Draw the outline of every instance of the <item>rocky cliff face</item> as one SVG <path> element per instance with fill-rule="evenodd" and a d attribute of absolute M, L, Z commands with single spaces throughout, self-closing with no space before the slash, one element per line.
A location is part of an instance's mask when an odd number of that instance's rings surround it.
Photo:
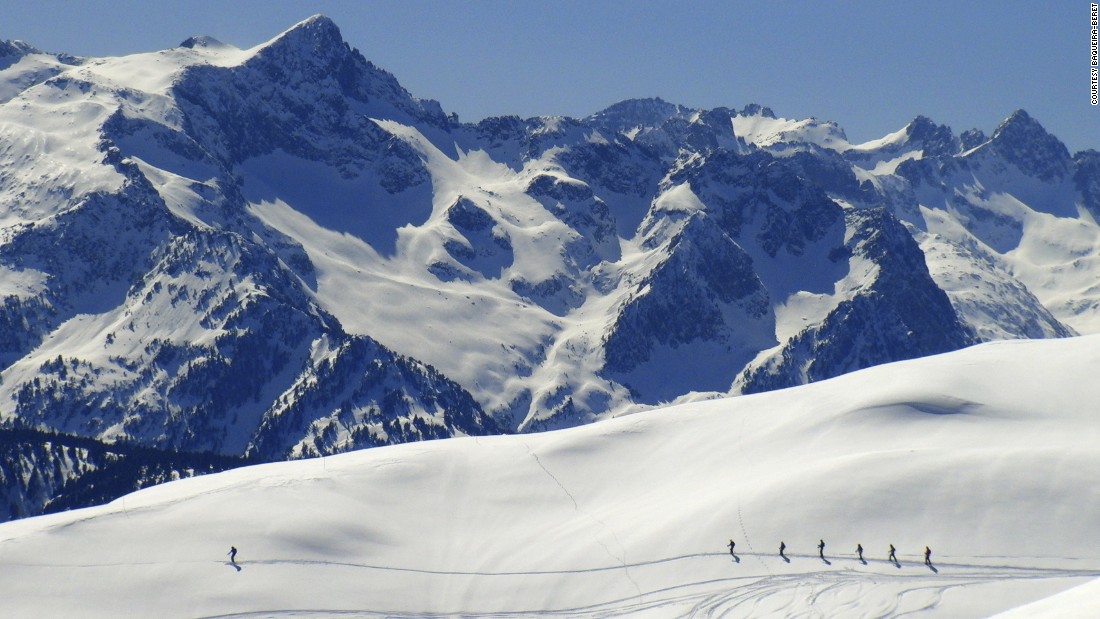
<path fill-rule="evenodd" d="M 891 361 L 930 355 L 957 349 L 975 340 L 974 334 L 959 320 L 946 293 L 937 287 L 928 271 L 923 253 L 908 231 L 886 210 L 877 209 L 850 213 L 848 226 L 851 231 L 846 247 L 853 268 L 847 283 L 851 288 L 819 324 L 805 328 L 768 357 L 749 368 L 738 377 L 738 386 L 743 393 L 767 391 L 811 382 Z"/>

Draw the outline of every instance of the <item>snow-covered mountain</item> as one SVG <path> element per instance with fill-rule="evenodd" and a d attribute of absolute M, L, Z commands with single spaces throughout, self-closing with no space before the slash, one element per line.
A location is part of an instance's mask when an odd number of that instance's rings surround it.
<path fill-rule="evenodd" d="M 108 59 L 47 54 L 19 41 L 0 45 L 0 425 L 170 449 L 279 460 L 431 438 L 561 428 L 682 399 L 756 392 L 803 384 L 882 363 L 945 352 L 987 340 L 1058 337 L 1100 331 L 1100 153 L 1073 154 L 1022 110 L 991 133 L 954 131 L 922 117 L 883 139 L 853 145 L 835 123 L 781 118 L 765 106 L 696 110 L 657 99 L 625 101 L 584 119 L 499 117 L 463 124 L 436 102 L 419 99 L 345 43 L 333 21 L 317 15 L 252 50 L 197 36 L 170 50 Z"/>
<path fill-rule="evenodd" d="M 0 606 L 6 616 L 63 617 L 572 617 L 990 617 L 1093 617 L 1100 611 L 1100 549 L 1093 542 L 1100 501 L 1095 489 L 1100 431 L 1093 405 L 1100 397 L 1098 336 L 1051 340 L 989 343 L 942 355 L 890 364 L 787 390 L 680 405 L 555 432 L 404 444 L 316 459 L 266 464 L 164 484 L 126 496 L 108 505 L 0 524 Z M 897 564 L 888 561 L 889 546 L 897 547 Z M 236 546 L 236 568 L 225 554 Z M 784 541 L 788 563 L 777 552 Z"/>

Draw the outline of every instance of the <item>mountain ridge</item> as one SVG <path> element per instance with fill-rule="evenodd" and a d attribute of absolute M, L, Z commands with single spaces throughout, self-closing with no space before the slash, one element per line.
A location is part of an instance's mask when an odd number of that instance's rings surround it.
<path fill-rule="evenodd" d="M 1100 288 L 1089 276 L 1100 268 L 1100 155 L 1088 150 L 1074 155 L 1024 111 L 1015 111 L 991 134 L 959 133 L 922 116 L 880 140 L 851 145 L 839 125 L 815 119 L 786 119 L 760 104 L 700 111 L 656 98 L 622 101 L 587 117 L 498 117 L 463 124 L 435 101 L 418 99 L 344 41 L 333 20 L 316 15 L 248 51 L 199 36 L 161 53 L 74 62 L 11 43 L 19 58 L 0 71 L 0 143 L 0 335 L 0 424 L 71 432 L 92 438 L 268 459 L 313 456 L 391 442 L 550 429 L 586 423 L 669 402 L 790 387 L 879 364 L 962 348 L 984 340 L 1100 333 Z"/>

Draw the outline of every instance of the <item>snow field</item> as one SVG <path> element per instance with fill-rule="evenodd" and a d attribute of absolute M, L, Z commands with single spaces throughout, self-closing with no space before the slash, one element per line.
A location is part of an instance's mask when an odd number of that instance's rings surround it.
<path fill-rule="evenodd" d="M 918 616 L 981 617 L 1021 606 L 1100 577 L 1100 549 L 1089 543 L 1100 502 L 1093 492 L 1100 429 L 1092 410 L 1100 388 L 1091 378 L 1100 360 L 1100 339 L 1086 338 L 989 344 L 947 355 L 882 366 L 809 386 L 760 395 L 687 404 L 546 434 L 459 439 L 370 450 L 322 459 L 264 465 L 154 487 L 97 508 L 0 525 L 0 604 L 9 616 L 169 617 L 472 616 L 831 616 L 880 617 L 920 611 Z M 1092 608 L 1087 597 L 1068 592 L 1064 608 Z M 231 543 L 240 549 L 238 572 L 224 558 Z M 900 568 L 884 561 L 890 543 L 898 548 Z M 921 564 L 923 546 L 930 545 L 935 571 Z M 825 539 L 828 565 L 816 556 L 817 539 Z M 730 538 L 737 540 L 738 563 L 723 548 Z M 786 541 L 790 564 L 777 557 L 779 541 Z M 854 559 L 856 542 L 863 544 L 867 566 Z"/>

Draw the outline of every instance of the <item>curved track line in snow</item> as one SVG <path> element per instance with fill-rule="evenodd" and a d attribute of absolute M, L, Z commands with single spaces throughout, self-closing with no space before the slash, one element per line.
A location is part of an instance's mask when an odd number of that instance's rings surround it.
<path fill-rule="evenodd" d="M 626 550 L 616 532 L 603 521 L 580 507 L 575 497 L 564 485 L 545 465 L 534 451 L 530 448 L 529 444 L 524 443 L 526 450 L 543 472 L 552 479 L 555 483 L 569 498 L 572 502 L 576 512 L 583 515 L 598 524 L 601 528 L 609 533 L 619 548 L 621 554 L 617 555 L 598 537 L 593 537 L 596 541 L 612 559 L 619 561 L 626 577 L 634 587 L 638 594 L 642 595 L 641 588 L 630 573 L 626 558 Z"/>
<path fill-rule="evenodd" d="M 455 619 L 472 616 L 505 619 L 534 616 L 597 619 L 626 617 L 646 611 L 700 619 L 714 617 L 799 616 L 900 617 L 936 608 L 949 590 L 1014 581 L 1039 581 L 1055 579 L 1100 577 L 1100 567 L 1078 568 L 946 562 L 937 564 L 939 572 L 930 571 L 922 564 L 904 561 L 901 571 L 880 560 L 863 567 L 854 557 L 837 558 L 833 567 L 822 567 L 816 555 L 792 554 L 793 567 L 806 566 L 786 573 L 764 575 L 731 565 L 728 576 L 681 582 L 583 606 L 551 609 L 521 608 L 424 611 L 334 608 L 290 608 L 212 615 L 203 619 L 226 619 L 347 617 L 408 619 L 428 617 Z M 698 563 L 725 560 L 726 552 L 688 554 L 639 562 L 574 569 L 488 572 L 482 571 L 437 570 L 347 562 L 300 559 L 260 559 L 240 562 L 243 567 L 262 579 L 266 569 L 297 566 L 304 569 L 337 568 L 412 573 L 441 577 L 532 578 L 634 569 L 654 568 L 668 576 L 713 570 Z M 21 563 L 6 566 L 77 569 L 163 566 L 164 562 L 116 563 L 93 564 Z M 224 565 L 223 559 L 172 563 Z M 770 555 L 756 557 L 761 561 L 774 558 Z"/>
<path fill-rule="evenodd" d="M 560 575 L 594 573 L 652 566 L 706 557 L 721 557 L 722 553 L 700 553 L 633 563 L 564 570 L 501 571 L 500 572 L 443 570 L 435 570 L 419 568 L 384 566 L 360 563 L 328 561 L 285 559 L 263 559 L 238 562 L 245 567 L 252 565 L 295 565 L 349 567 L 363 569 L 444 576 L 468 576 L 503 577 Z M 93 567 L 91 566 L 73 566 L 77 567 Z"/>
<path fill-rule="evenodd" d="M 742 503 L 741 490 L 739 487 L 737 503 L 737 511 L 738 519 L 743 538 L 750 551 L 749 556 L 755 556 L 760 564 L 766 572 L 770 575 L 772 574 L 771 570 L 756 551 L 747 532 L 742 513 Z M 737 441 L 737 449 L 739 453 L 742 447 L 745 425 L 746 414 L 742 414 L 741 419 L 741 425 Z"/>
<path fill-rule="evenodd" d="M 407 619 L 432 617 L 457 619 L 475 616 L 502 619 L 537 616 L 585 619 L 604 619 L 629 616 L 646 611 L 662 611 L 696 619 L 717 617 L 796 616 L 822 617 L 835 616 L 870 618 L 901 617 L 933 609 L 941 603 L 944 593 L 952 589 L 998 582 L 1007 575 L 998 573 L 979 573 L 950 580 L 941 579 L 932 574 L 916 576 L 874 573 L 846 569 L 770 576 L 740 576 L 680 584 L 651 591 L 644 595 L 633 596 L 580 607 L 557 609 L 525 609 L 486 611 L 388 611 L 364 609 L 273 609 L 206 616 L 197 619 L 248 619 L 289 617 L 304 618 L 334 616 L 373 619 L 384 617 Z M 1062 575 L 1045 573 L 1037 575 L 1014 577 L 1043 579 Z M 1100 570 L 1092 570 L 1089 575 L 1095 577 Z"/>
<path fill-rule="evenodd" d="M 894 579 L 932 578 L 941 580 L 958 579 L 970 580 L 975 578 L 994 579 L 1100 578 L 1100 568 L 1067 568 L 959 563 L 936 563 L 940 573 L 933 573 L 917 562 L 902 562 L 902 571 L 896 573 L 846 567 L 793 571 L 783 574 L 762 575 L 749 573 L 734 579 L 803 577 L 826 574 L 847 574 Z M 253 559 L 238 562 L 242 567 L 280 565 L 325 566 L 444 576 L 468 576 L 501 577 L 559 575 L 594 573 L 643 568 L 699 559 L 728 557 L 728 553 L 710 552 L 706 553 L 694 553 L 630 563 L 561 570 L 488 571 L 435 570 L 424 568 L 390 566 L 344 561 L 328 561 L 308 559 Z M 105 568 L 208 564 L 225 565 L 225 559 L 176 561 L 114 562 L 110 563 L 4 562 L 0 566 L 50 569 L 59 568 Z M 787 554 L 793 560 L 803 560 L 812 565 L 820 565 L 817 555 L 803 554 Z M 834 559 L 835 564 L 849 561 L 858 566 L 862 565 L 855 558 L 846 556 Z M 869 566 L 891 566 L 888 562 L 869 561 Z M 763 560 L 774 555 L 742 554 Z"/>

